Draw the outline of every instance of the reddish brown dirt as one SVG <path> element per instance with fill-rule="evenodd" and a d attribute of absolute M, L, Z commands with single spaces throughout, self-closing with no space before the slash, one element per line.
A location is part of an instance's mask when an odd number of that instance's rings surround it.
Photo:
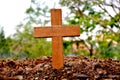
<path fill-rule="evenodd" d="M 43 57 L 39 59 L 26 59 L 16 60 L 12 59 L 0 60 L 0 80 L 120 80 L 120 61 L 109 59 L 104 60 L 94 59 L 83 57 L 77 56 L 75 57 L 65 57 L 64 62 L 64 67 L 58 70 L 52 68 L 51 63 L 51 57 Z"/>

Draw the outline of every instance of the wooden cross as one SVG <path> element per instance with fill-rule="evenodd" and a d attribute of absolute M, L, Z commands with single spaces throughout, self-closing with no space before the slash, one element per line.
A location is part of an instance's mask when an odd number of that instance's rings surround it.
<path fill-rule="evenodd" d="M 63 46 L 62 42 L 63 44 L 62 37 L 65 36 L 63 37 L 68 36 L 79 36 L 80 34 L 80 27 L 78 26 L 73 26 L 75 27 L 71 26 L 67 27 L 69 26 L 62 26 L 62 14 L 61 9 L 51 9 L 51 25 L 53 26 L 49 27 L 51 26 L 45 27 L 35 27 L 34 30 L 34 37 L 38 38 L 40 37 L 44 38 L 48 37 L 52 37 L 52 64 L 53 68 L 58 69 L 63 67 L 64 65 L 64 61 L 63 50 Z"/>

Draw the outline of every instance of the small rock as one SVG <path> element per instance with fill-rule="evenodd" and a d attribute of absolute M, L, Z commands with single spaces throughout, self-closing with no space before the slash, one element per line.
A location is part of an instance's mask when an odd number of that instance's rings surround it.
<path fill-rule="evenodd" d="M 64 78 L 64 79 L 61 80 L 68 80 Z"/>

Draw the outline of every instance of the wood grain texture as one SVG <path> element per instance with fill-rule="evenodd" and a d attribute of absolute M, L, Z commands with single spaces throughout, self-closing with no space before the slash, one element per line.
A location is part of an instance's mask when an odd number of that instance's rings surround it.
<path fill-rule="evenodd" d="M 64 61 L 63 50 L 63 46 L 62 42 L 63 44 L 62 36 L 53 36 L 52 39 L 52 64 L 53 68 L 58 69 L 62 68 L 64 65 Z M 51 12 L 51 24 L 53 28 L 54 28 L 58 27 L 53 25 L 62 25 L 62 14 L 61 9 L 52 9 Z M 54 29 L 53 33 L 55 31 Z"/>
<path fill-rule="evenodd" d="M 51 12 L 51 28 L 50 26 L 48 27 L 35 27 L 34 30 L 34 37 L 38 38 L 41 37 L 45 38 L 50 37 L 52 37 L 52 65 L 54 69 L 59 69 L 63 67 L 64 66 L 64 62 L 63 49 L 63 42 L 62 37 L 67 36 L 79 36 L 80 34 L 80 27 L 78 25 L 74 26 L 62 26 L 62 14 L 61 9 L 52 9 Z"/>
<path fill-rule="evenodd" d="M 62 13 L 61 9 L 51 9 L 51 25 L 58 25 L 62 25 Z M 53 26 L 53 27 L 54 27 L 55 26 Z"/>
<path fill-rule="evenodd" d="M 79 31 L 80 27 L 78 26 L 72 26 L 66 27 L 62 27 L 58 26 L 60 27 L 56 26 L 55 27 L 51 26 L 53 27 L 35 27 L 34 30 L 34 37 L 40 37 L 44 38 L 56 36 L 61 36 L 65 37 L 70 36 L 79 36 L 80 34 L 80 29 Z"/>

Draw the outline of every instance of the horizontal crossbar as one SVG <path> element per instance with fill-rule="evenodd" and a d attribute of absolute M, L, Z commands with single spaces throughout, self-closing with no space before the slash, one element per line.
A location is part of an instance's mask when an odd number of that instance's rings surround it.
<path fill-rule="evenodd" d="M 80 27 L 78 26 L 74 26 L 64 27 L 66 26 L 62 27 L 58 26 L 54 26 L 52 27 L 35 27 L 34 30 L 34 37 L 41 37 L 45 38 L 55 36 L 65 36 L 63 37 L 70 36 L 79 36 L 80 34 Z"/>

